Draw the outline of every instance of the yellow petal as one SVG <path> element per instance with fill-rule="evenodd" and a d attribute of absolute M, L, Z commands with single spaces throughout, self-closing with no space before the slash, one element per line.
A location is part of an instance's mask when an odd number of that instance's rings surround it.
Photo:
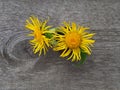
<path fill-rule="evenodd" d="M 73 22 L 72 25 L 72 31 L 76 31 L 77 27 L 76 28 L 76 23 Z"/>
<path fill-rule="evenodd" d="M 67 51 L 67 47 L 60 56 L 63 57 L 64 57 L 68 56 L 71 52 L 71 50 L 69 48 Z"/>

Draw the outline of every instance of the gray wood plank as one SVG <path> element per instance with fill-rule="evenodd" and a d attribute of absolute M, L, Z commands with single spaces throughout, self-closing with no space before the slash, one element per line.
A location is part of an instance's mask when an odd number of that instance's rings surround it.
<path fill-rule="evenodd" d="M 0 0 L 0 90 L 120 90 L 120 1 L 118 0 Z M 60 52 L 54 52 L 50 49 L 46 56 L 37 57 L 39 55 L 34 55 L 31 49 L 31 47 L 28 43 L 29 38 L 24 35 L 28 33 L 24 26 L 26 18 L 33 14 L 41 18 L 45 18 L 50 17 L 49 25 L 53 25 L 53 27 L 60 25 L 64 21 L 73 21 L 81 25 L 90 27 L 90 32 L 95 32 L 96 36 L 94 38 L 96 41 L 93 48 L 92 55 L 88 57 L 86 63 L 79 68 L 76 67 L 65 59 L 59 57 Z"/>

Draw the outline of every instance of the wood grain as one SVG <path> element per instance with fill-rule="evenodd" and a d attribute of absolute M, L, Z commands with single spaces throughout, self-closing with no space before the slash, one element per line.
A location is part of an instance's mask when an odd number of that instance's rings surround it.
<path fill-rule="evenodd" d="M 0 0 L 0 90 L 120 90 L 120 1 L 118 0 Z M 68 61 L 64 59 L 59 57 L 60 52 L 54 52 L 50 49 L 46 56 L 37 57 L 39 55 L 34 55 L 28 42 L 29 38 L 25 36 L 28 32 L 24 27 L 25 21 L 30 15 L 35 15 L 39 17 L 39 19 L 44 18 L 51 17 L 48 24 L 54 27 L 61 25 L 63 21 L 73 21 L 81 25 L 90 27 L 90 32 L 95 32 L 96 34 L 94 38 L 97 41 L 94 45 L 92 55 L 88 57 L 86 63 L 79 68 L 76 67 Z"/>

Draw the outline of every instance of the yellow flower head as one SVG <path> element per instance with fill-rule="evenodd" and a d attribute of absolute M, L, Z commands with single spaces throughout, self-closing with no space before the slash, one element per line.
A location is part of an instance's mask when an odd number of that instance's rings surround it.
<path fill-rule="evenodd" d="M 65 22 L 64 21 L 64 26 L 60 26 L 56 32 L 55 36 L 53 37 L 56 39 L 57 43 L 54 48 L 55 51 L 63 50 L 62 54 L 59 56 L 64 57 L 69 56 L 68 60 L 71 59 L 73 60 L 71 61 L 77 61 L 81 60 L 81 52 L 82 52 L 86 53 L 90 55 L 91 53 L 91 51 L 90 46 L 94 46 L 92 44 L 96 41 L 91 39 L 94 35 L 95 34 L 90 34 L 87 32 L 85 31 L 90 28 L 86 28 L 78 25 L 77 27 L 76 23 L 73 22 L 72 24 Z"/>
<path fill-rule="evenodd" d="M 46 25 L 48 21 L 46 20 L 42 22 L 43 21 L 39 21 L 37 17 L 33 16 L 32 16 L 28 19 L 30 20 L 26 20 L 26 24 L 25 27 L 30 30 L 32 31 L 29 35 L 29 36 L 33 36 L 33 38 L 34 39 L 30 40 L 30 44 L 34 45 L 33 46 L 33 49 L 34 53 L 40 52 L 39 53 L 40 56 L 43 50 L 44 54 L 46 54 L 47 48 L 50 47 L 49 41 L 51 40 L 45 36 L 45 34 L 50 32 L 48 29 L 52 26 L 46 26 Z"/>

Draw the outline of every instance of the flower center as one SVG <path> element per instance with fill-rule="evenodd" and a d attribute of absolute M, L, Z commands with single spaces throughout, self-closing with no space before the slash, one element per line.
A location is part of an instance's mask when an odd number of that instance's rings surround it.
<path fill-rule="evenodd" d="M 42 39 L 42 35 L 41 31 L 37 30 L 38 31 L 34 32 L 34 36 L 37 41 L 41 41 Z"/>
<path fill-rule="evenodd" d="M 76 32 L 71 32 L 65 35 L 65 41 L 67 46 L 72 49 L 79 47 L 81 43 L 81 39 L 80 34 L 79 34 Z"/>

